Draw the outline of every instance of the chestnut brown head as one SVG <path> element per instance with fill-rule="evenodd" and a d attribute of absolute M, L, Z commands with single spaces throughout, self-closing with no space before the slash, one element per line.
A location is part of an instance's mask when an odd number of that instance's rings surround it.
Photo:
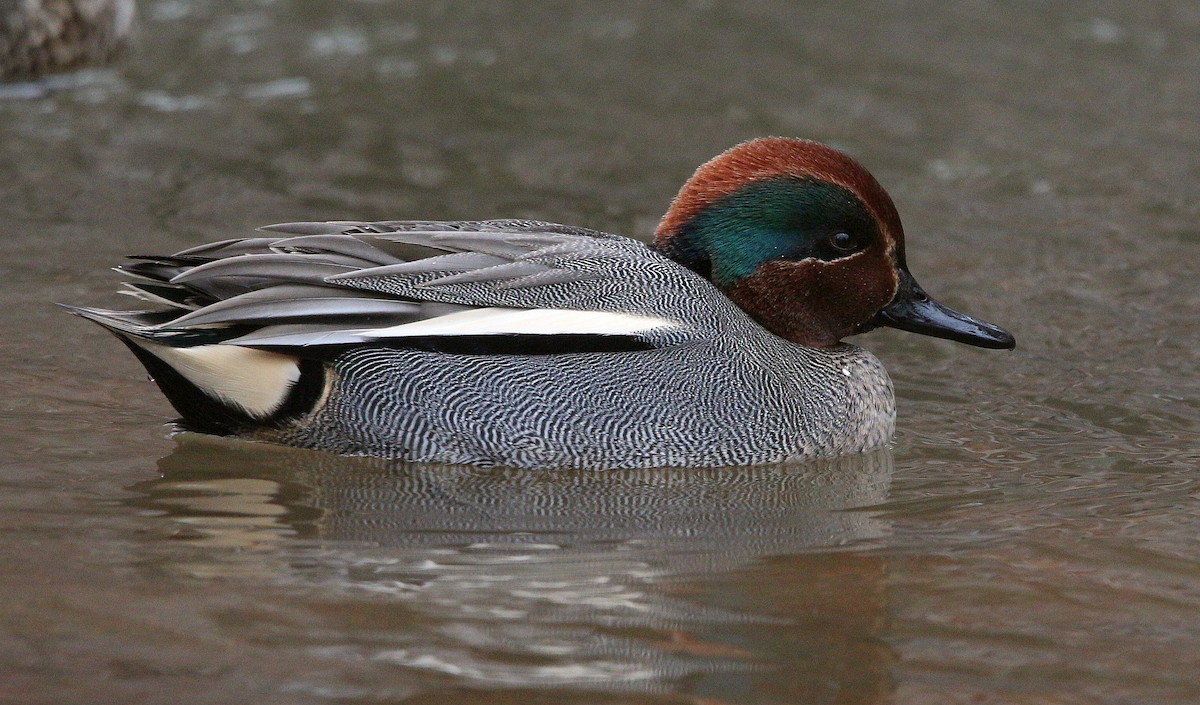
<path fill-rule="evenodd" d="M 904 260 L 904 232 L 892 199 L 867 170 L 843 153 L 814 141 L 768 137 L 740 144 L 702 165 L 683 187 L 656 230 L 656 249 L 710 280 L 759 323 L 781 337 L 806 346 L 830 348 L 849 335 L 886 325 L 984 347 L 1011 348 L 1015 343 L 1011 335 L 996 326 L 956 312 L 929 299 L 909 274 Z"/>

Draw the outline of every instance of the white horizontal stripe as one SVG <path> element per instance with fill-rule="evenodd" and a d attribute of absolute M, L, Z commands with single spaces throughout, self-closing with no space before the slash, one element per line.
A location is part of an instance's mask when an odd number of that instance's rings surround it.
<path fill-rule="evenodd" d="M 492 307 L 464 311 L 412 323 L 359 332 L 363 337 L 372 339 L 402 337 L 436 336 L 499 335 L 511 334 L 540 335 L 592 334 L 597 335 L 629 335 L 678 325 L 671 320 L 631 314 L 597 311 L 565 309 L 519 309 Z"/>

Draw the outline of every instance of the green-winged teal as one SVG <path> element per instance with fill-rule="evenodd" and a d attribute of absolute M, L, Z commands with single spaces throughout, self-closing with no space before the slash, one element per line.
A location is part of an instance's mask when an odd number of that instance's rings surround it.
<path fill-rule="evenodd" d="M 659 225 L 655 245 L 581 228 L 525 220 L 290 223 L 265 227 L 263 237 L 228 240 L 164 256 L 137 257 L 119 269 L 133 278 L 127 292 L 156 305 L 153 310 L 129 312 L 71 308 L 115 333 L 137 356 L 178 411 L 184 428 L 337 452 L 434 462 L 582 468 L 745 465 L 851 453 L 884 446 L 894 432 L 895 407 L 891 382 L 877 358 L 842 338 L 885 325 L 989 348 L 1013 348 L 1015 339 L 1005 330 L 947 308 L 926 296 L 906 268 L 902 226 L 890 196 L 864 168 L 840 151 L 805 140 L 771 138 L 742 143 L 701 166 L 681 190 Z"/>

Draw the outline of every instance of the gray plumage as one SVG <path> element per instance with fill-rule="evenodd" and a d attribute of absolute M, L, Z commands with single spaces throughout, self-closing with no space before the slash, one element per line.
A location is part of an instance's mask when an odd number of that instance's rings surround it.
<path fill-rule="evenodd" d="M 269 414 L 254 415 L 232 433 L 301 447 L 427 462 L 578 468 L 747 465 L 833 455 L 883 446 L 894 431 L 894 402 L 887 374 L 872 354 L 849 344 L 820 350 L 789 343 L 762 328 L 711 283 L 635 240 L 537 221 L 284 224 L 263 229 L 281 236 L 228 241 L 127 265 L 121 269 L 155 284 L 141 297 L 155 303 L 171 302 L 165 313 L 123 314 L 92 309 L 74 309 L 126 339 L 170 346 L 237 345 L 320 362 L 321 388 L 296 409 L 295 389 Z M 454 351 L 438 341 L 470 338 L 479 349 Z M 547 311 L 523 319 L 507 309 Z M 190 414 L 176 395 L 171 399 L 187 422 Z M 296 390 L 317 373 L 305 370 Z M 486 325 L 477 336 L 470 331 L 477 320 Z M 503 351 L 488 346 L 507 339 Z"/>

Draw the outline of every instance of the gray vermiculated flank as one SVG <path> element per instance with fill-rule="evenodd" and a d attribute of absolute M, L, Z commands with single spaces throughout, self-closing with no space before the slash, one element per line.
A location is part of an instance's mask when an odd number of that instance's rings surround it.
<path fill-rule="evenodd" d="M 210 337 L 224 315 L 242 326 L 225 344 L 257 339 L 255 346 L 272 350 L 272 338 L 289 354 L 359 342 L 327 362 L 328 389 L 312 411 L 279 428 L 262 428 L 246 435 L 302 447 L 426 462 L 576 468 L 746 465 L 834 455 L 884 446 L 893 432 L 894 406 L 890 382 L 880 363 L 868 352 L 849 344 L 826 350 L 796 346 L 766 331 L 704 279 L 631 239 L 536 221 L 285 224 L 265 229 L 281 237 L 215 244 L 180 253 L 217 260 L 197 267 L 188 260 L 134 263 L 122 269 L 199 295 L 196 331 Z M 652 349 L 548 354 L 457 354 L 375 344 L 356 335 L 364 324 L 337 312 L 356 308 L 345 296 L 360 293 L 364 312 L 389 308 L 379 300 L 405 302 L 382 326 L 433 318 L 478 307 L 582 309 L 666 319 L 674 323 L 635 334 Z M 326 286 L 337 301 L 314 294 L 310 311 L 301 298 L 278 302 L 270 290 L 298 283 L 305 287 Z M 141 328 L 142 335 L 168 343 L 189 325 L 169 322 Z M 336 260 L 339 266 L 321 284 L 309 274 Z M 273 266 L 281 254 L 297 256 L 297 270 Z M 261 328 L 247 335 L 243 325 L 249 317 Z M 91 320 L 120 317 L 92 311 Z"/>
<path fill-rule="evenodd" d="M 837 351 L 798 356 L 784 341 L 746 340 L 718 345 L 688 345 L 648 351 L 537 356 L 465 356 L 410 350 L 360 349 L 341 356 L 333 365 L 338 377 L 326 404 L 313 416 L 280 438 L 290 444 L 339 452 L 374 454 L 425 462 L 495 464 L 529 467 L 624 467 L 744 465 L 854 452 L 884 445 L 891 434 L 890 388 L 879 364 L 863 350 L 849 346 Z M 773 347 L 779 355 L 766 364 L 758 357 Z M 843 370 L 869 386 L 858 391 Z"/>

